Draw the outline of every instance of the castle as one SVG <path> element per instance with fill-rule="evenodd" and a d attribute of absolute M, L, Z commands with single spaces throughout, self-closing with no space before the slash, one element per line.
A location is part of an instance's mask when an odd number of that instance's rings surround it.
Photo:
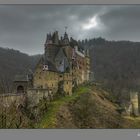
<path fill-rule="evenodd" d="M 74 87 L 78 85 L 89 81 L 90 69 L 90 61 L 89 54 L 88 50 L 81 49 L 78 45 L 77 41 L 72 38 L 73 37 L 69 38 L 67 33 L 65 30 L 64 36 L 59 38 L 59 36 L 58 31 L 54 31 L 56 32 L 47 34 L 46 40 L 44 46 L 44 53 L 42 57 L 37 64 L 33 73 L 30 73 L 26 76 L 17 75 L 14 81 L 14 88 L 16 93 L 23 93 L 28 92 L 29 89 L 40 90 L 46 90 L 53 94 L 60 92 L 63 94 L 67 95 L 71 95 Z"/>
<path fill-rule="evenodd" d="M 89 82 L 91 77 L 90 62 L 89 51 L 87 50 L 81 49 L 78 44 L 77 41 L 72 38 L 72 36 L 69 40 L 68 34 L 65 32 L 63 37 L 59 38 L 58 31 L 56 31 L 52 34 L 48 33 L 46 39 L 44 46 L 44 50 L 45 50 L 43 55 L 37 64 L 33 73 L 31 71 L 26 75 L 16 75 L 15 79 L 14 80 L 14 89 L 13 94 L 7 94 L 0 96 L 0 101 L 2 105 L 6 106 L 10 106 L 10 104 L 14 102 L 18 105 L 17 106 L 24 103 L 25 96 L 28 100 L 31 106 L 34 106 L 38 104 L 40 100 L 41 99 L 45 97 L 50 100 L 51 99 L 53 99 L 53 96 L 58 93 L 65 95 L 72 95 L 73 91 L 73 88 L 81 84 Z M 125 107 L 126 113 L 126 115 L 132 115 L 139 116 L 139 112 L 138 93 L 136 92 L 130 92 L 130 102 L 126 108 Z"/>

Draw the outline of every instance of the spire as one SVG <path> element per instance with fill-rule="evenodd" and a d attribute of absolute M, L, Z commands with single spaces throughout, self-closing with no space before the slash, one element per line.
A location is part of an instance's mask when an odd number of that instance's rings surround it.
<path fill-rule="evenodd" d="M 67 31 L 68 27 L 66 25 L 65 28 L 65 34 Z"/>
<path fill-rule="evenodd" d="M 68 35 L 65 31 L 64 38 L 64 39 L 68 39 Z"/>
<path fill-rule="evenodd" d="M 48 34 L 46 34 L 46 39 L 45 44 L 47 44 L 48 36 Z"/>
<path fill-rule="evenodd" d="M 65 30 L 63 42 L 65 43 L 63 44 L 69 44 L 69 40 L 67 32 L 67 28 L 69 27 L 65 26 Z"/>
<path fill-rule="evenodd" d="M 68 27 L 66 26 L 65 25 L 65 30 L 64 39 L 68 39 L 67 31 Z"/>
<path fill-rule="evenodd" d="M 45 46 L 47 44 L 51 44 L 52 42 L 52 38 L 51 33 L 47 34 L 46 35 L 46 39 Z"/>
<path fill-rule="evenodd" d="M 58 45 L 59 44 L 59 40 L 58 31 L 55 31 L 53 34 L 52 38 L 53 42 L 54 43 Z"/>

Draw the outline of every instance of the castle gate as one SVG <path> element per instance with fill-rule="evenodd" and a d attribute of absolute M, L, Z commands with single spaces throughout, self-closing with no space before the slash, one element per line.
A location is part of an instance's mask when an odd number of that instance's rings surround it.
<path fill-rule="evenodd" d="M 17 88 L 17 93 L 24 93 L 24 87 L 21 85 L 20 84 Z"/>

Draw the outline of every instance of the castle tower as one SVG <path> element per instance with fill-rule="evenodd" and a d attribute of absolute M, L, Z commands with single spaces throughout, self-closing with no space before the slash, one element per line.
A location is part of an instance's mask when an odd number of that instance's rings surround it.
<path fill-rule="evenodd" d="M 52 38 L 53 44 L 58 45 L 59 45 L 59 40 L 58 31 L 55 31 L 52 36 Z"/>
<path fill-rule="evenodd" d="M 47 35 L 46 41 L 44 46 L 45 48 L 45 55 L 44 53 L 45 60 L 52 61 L 50 62 L 54 63 L 54 59 L 56 54 L 57 53 L 59 48 L 58 49 L 59 41 L 58 31 L 56 31 L 52 34 L 54 35 L 48 34 Z"/>
<path fill-rule="evenodd" d="M 66 33 L 67 27 L 65 27 L 65 31 L 64 36 L 62 42 L 62 47 L 63 47 L 67 57 L 70 64 L 70 68 L 71 67 L 71 63 L 72 53 L 72 47 L 70 45 L 69 38 L 67 32 Z"/>
<path fill-rule="evenodd" d="M 69 40 L 67 32 L 67 27 L 65 27 L 65 31 L 63 41 L 64 46 L 65 45 L 69 45 Z"/>
<path fill-rule="evenodd" d="M 48 35 L 47 33 L 46 39 L 45 46 L 48 44 L 52 44 L 52 37 L 50 32 Z"/>
<path fill-rule="evenodd" d="M 69 45 L 69 40 L 68 35 L 65 31 L 63 42 L 65 45 Z"/>
<path fill-rule="evenodd" d="M 138 92 L 131 92 L 130 95 L 130 101 L 132 106 L 132 110 L 131 113 L 136 116 L 139 116 L 139 111 L 138 98 Z"/>

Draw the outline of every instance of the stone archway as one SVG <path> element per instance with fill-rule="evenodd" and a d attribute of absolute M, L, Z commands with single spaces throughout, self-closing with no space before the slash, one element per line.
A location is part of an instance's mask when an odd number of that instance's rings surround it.
<path fill-rule="evenodd" d="M 20 84 L 17 88 L 17 93 L 24 93 L 24 87 L 21 85 Z"/>

